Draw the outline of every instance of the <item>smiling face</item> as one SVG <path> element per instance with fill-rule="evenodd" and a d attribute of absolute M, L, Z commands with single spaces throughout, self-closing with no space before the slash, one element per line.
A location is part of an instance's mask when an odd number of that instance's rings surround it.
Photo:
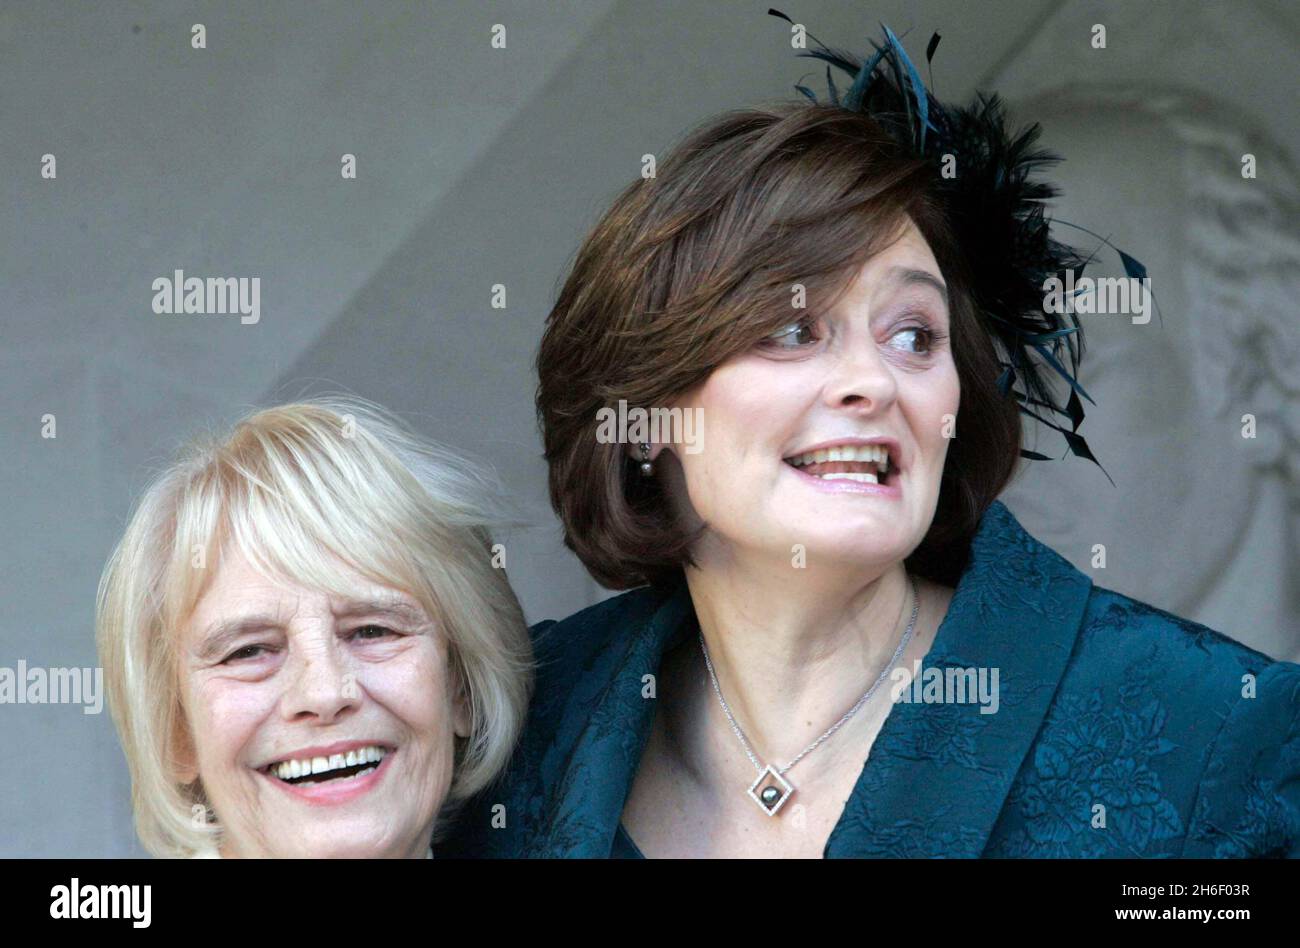
<path fill-rule="evenodd" d="M 182 695 L 190 727 L 190 747 L 182 749 L 182 780 L 199 777 L 226 836 L 222 855 L 250 857 L 422 857 L 426 853 L 435 818 L 452 782 L 455 735 L 468 736 L 468 712 L 452 681 L 445 637 L 414 598 L 354 574 L 355 587 L 346 598 L 269 580 L 238 554 L 226 555 L 184 630 L 179 657 Z M 316 764 L 309 777 L 303 764 L 270 765 L 311 760 Z"/>
<path fill-rule="evenodd" d="M 959 378 L 949 345 L 949 311 L 940 268 L 919 230 L 909 221 L 901 239 L 869 259 L 830 313 L 809 313 L 752 349 L 728 359 L 676 405 L 702 411 L 702 451 L 671 450 L 679 463 L 664 469 L 677 508 L 691 523 L 697 518 L 710 525 L 704 543 L 721 545 L 733 555 L 745 552 L 790 560 L 793 544 L 803 544 L 809 556 L 861 564 L 898 562 L 921 543 L 934 517 L 948 444 L 945 416 L 956 417 L 960 396 Z"/>

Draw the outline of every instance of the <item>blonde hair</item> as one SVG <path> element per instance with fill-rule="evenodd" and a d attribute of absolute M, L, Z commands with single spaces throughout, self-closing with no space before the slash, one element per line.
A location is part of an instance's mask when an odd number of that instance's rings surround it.
<path fill-rule="evenodd" d="M 379 406 L 358 398 L 338 396 L 306 400 L 248 413 L 228 431 L 195 439 L 148 487 L 104 569 L 97 595 L 96 641 L 107 684 L 107 700 L 130 767 L 136 830 L 143 845 L 156 856 L 186 858 L 220 846 L 222 827 L 213 822 L 200 780 L 182 785 L 175 755 L 178 741 L 190 740 L 178 677 L 177 637 L 205 590 L 222 549 L 235 549 L 266 575 L 333 592 L 346 591 L 343 563 L 370 579 L 411 593 L 446 632 L 453 679 L 466 696 L 471 713 L 471 735 L 458 739 L 451 790 L 439 816 L 439 830 L 460 804 L 490 783 L 504 770 L 522 726 L 532 688 L 533 657 L 527 627 L 504 570 L 495 567 L 490 529 L 516 525 L 503 515 L 502 494 L 493 475 L 413 433 Z"/>

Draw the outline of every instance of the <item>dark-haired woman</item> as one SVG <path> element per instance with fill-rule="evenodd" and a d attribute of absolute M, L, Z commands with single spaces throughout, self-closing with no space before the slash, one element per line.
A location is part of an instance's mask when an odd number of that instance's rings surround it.
<path fill-rule="evenodd" d="M 538 399 L 553 501 L 571 547 L 602 584 L 631 591 L 533 631 L 541 667 L 523 743 L 505 780 L 467 809 L 447 853 L 533 857 L 1180 856 L 1295 855 L 1300 844 L 1300 665 L 1273 661 L 1211 630 L 1103 588 L 1025 532 L 997 496 L 1014 474 L 1022 443 L 1018 406 L 1000 384 L 999 354 L 977 286 L 997 275 L 973 273 L 932 165 L 906 152 L 870 115 L 835 106 L 803 104 L 730 113 L 698 130 L 661 165 L 658 178 L 628 188 L 586 241 L 544 331 Z M 659 411 L 669 424 L 621 445 L 599 436 L 602 411 L 618 403 Z"/>

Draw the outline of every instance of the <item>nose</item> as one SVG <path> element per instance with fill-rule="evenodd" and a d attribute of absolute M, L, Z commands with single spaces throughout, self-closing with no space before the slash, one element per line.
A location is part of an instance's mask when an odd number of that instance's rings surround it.
<path fill-rule="evenodd" d="M 864 414 L 874 414 L 889 406 L 897 398 L 898 390 L 897 380 L 892 369 L 870 334 L 862 334 L 840 348 L 830 368 L 824 391 L 828 407 L 855 409 Z"/>
<path fill-rule="evenodd" d="M 321 723 L 330 723 L 360 703 L 360 691 L 349 665 L 341 656 L 338 644 L 330 629 L 321 628 L 299 633 L 290 648 L 290 657 L 285 671 L 288 684 L 282 698 L 282 714 L 289 722 L 315 718 Z"/>

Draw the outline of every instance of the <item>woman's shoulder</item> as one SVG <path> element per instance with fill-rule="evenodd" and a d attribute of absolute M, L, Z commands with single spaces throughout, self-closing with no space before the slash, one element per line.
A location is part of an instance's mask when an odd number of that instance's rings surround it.
<path fill-rule="evenodd" d="M 562 620 L 544 620 L 530 628 L 536 665 L 535 686 L 523 742 L 551 746 L 567 732 L 581 727 L 584 719 L 598 703 L 611 682 L 620 672 L 634 637 L 644 635 L 670 590 L 646 586 L 619 594 L 584 608 Z"/>
<path fill-rule="evenodd" d="M 1136 703 L 1144 697 L 1168 709 L 1177 709 L 1200 731 L 1208 724 L 1251 726 L 1263 715 L 1272 713 L 1300 717 L 1300 665 L 1270 657 L 1214 629 L 1113 590 L 1093 586 L 1079 629 L 1079 634 L 1067 670 L 1068 691 L 1080 695 L 1100 688 L 1112 698 Z"/>
<path fill-rule="evenodd" d="M 1179 668 L 1193 669 L 1203 674 L 1212 670 L 1238 680 L 1244 675 L 1258 675 L 1272 665 L 1290 666 L 1274 673 L 1283 675 L 1300 673 L 1300 666 L 1274 659 L 1215 629 L 1105 587 L 1093 585 L 1080 626 L 1080 640 L 1076 655 L 1081 658 L 1095 660 L 1119 657 L 1151 656 L 1169 672 L 1176 673 Z"/>
<path fill-rule="evenodd" d="M 586 607 L 562 620 L 541 620 L 530 627 L 536 665 L 535 685 L 524 729 L 506 773 L 491 787 L 477 795 L 457 815 L 438 849 L 438 855 L 482 857 L 520 857 L 548 824 L 552 789 L 563 786 L 570 752 L 618 671 L 625 649 L 610 647 L 631 638 L 652 618 L 664 599 L 666 590 L 643 586 Z"/>
<path fill-rule="evenodd" d="M 539 663 L 539 676 L 582 661 L 605 650 L 611 642 L 647 621 L 674 590 L 661 587 L 643 586 L 610 597 L 584 608 L 561 620 L 547 619 L 534 624 L 530 629 L 535 654 Z"/>
<path fill-rule="evenodd" d="M 1073 652 L 1035 751 L 1027 780 L 1039 779 L 1045 761 L 1090 760 L 1113 778 L 1121 772 L 1128 796 L 1122 814 L 1143 816 L 1136 826 L 1164 828 L 1186 856 L 1300 855 L 1300 665 L 1269 657 L 1209 627 L 1109 589 L 1093 587 Z"/>

